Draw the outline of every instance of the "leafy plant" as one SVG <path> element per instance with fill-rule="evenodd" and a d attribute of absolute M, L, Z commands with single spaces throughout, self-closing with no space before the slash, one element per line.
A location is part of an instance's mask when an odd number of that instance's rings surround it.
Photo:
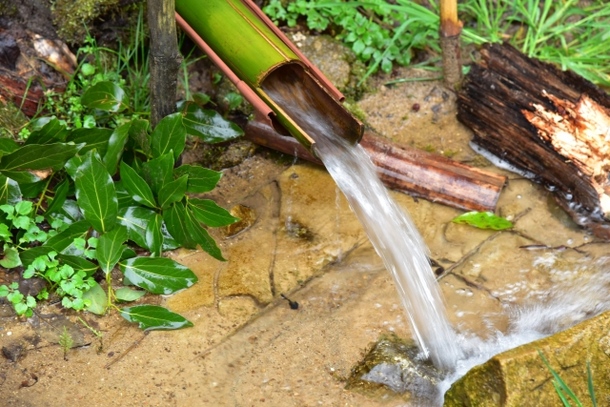
<path fill-rule="evenodd" d="M 606 45 L 609 38 L 607 27 L 610 22 L 610 3 L 598 0 L 584 6 L 577 0 L 558 2 L 550 0 L 471 0 L 459 3 L 460 17 L 464 22 L 462 37 L 465 42 L 471 44 L 508 41 L 529 56 L 560 65 L 562 69 L 570 69 L 595 83 L 610 87 L 610 68 L 606 62 L 610 56 Z M 349 46 L 363 62 L 368 63 L 369 68 L 362 81 L 380 68 L 387 73 L 396 65 L 409 65 L 415 50 L 428 50 L 435 54 L 440 54 L 438 31 L 440 21 L 435 1 L 429 8 L 410 0 L 399 0 L 392 2 L 381 0 L 353 1 L 297 0 L 291 1 L 271 0 L 263 9 L 275 23 L 284 23 L 291 27 L 303 21 L 310 30 L 329 33 Z M 427 63 L 431 63 L 439 59 L 432 57 Z"/>
<path fill-rule="evenodd" d="M 493 214 L 492 212 L 482 212 L 472 211 L 458 216 L 451 220 L 452 222 L 457 223 L 467 224 L 481 229 L 504 230 L 512 228 L 514 224 L 506 219 Z"/>
<path fill-rule="evenodd" d="M 0 139 L 0 239 L 4 244 L 2 263 L 7 268 L 23 267 L 23 278 L 40 277 L 48 284 L 36 298 L 21 294 L 17 283 L 0 286 L 0 295 L 8 298 L 19 315 L 31 316 L 37 301 L 52 295 L 61 298 L 63 307 L 103 314 L 110 309 L 118 309 L 122 316 L 146 329 L 175 329 L 193 324 L 181 316 L 159 306 L 143 305 L 121 308 L 121 303 L 135 301 L 147 292 L 166 295 L 191 286 L 198 280 L 195 274 L 183 265 L 160 255 L 165 251 L 179 247 L 194 248 L 199 246 L 217 260 L 225 260 L 207 228 L 228 225 L 238 220 L 211 200 L 191 196 L 213 191 L 222 174 L 193 164 L 176 166 L 176 161 L 185 148 L 187 136 L 198 137 L 209 143 L 225 141 L 243 135 L 241 129 L 214 111 L 205 110 L 193 102 L 185 103 L 180 111 L 164 118 L 154 129 L 130 108 L 128 93 L 120 84 L 103 80 L 90 83 L 78 100 L 80 107 L 95 114 L 94 126 L 78 126 L 55 117 L 41 118 L 30 122 L 28 139 L 21 144 L 9 139 Z M 116 289 L 113 274 L 117 268 L 122 272 L 124 286 Z M 78 74 L 85 68 L 91 76 L 92 69 L 83 63 Z"/>

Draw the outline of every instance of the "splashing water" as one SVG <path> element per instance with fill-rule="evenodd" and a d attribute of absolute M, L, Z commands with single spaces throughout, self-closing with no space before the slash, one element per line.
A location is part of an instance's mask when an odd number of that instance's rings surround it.
<path fill-rule="evenodd" d="M 341 131 L 325 114 L 315 109 L 315 102 L 304 88 L 297 83 L 273 82 L 264 85 L 264 89 L 272 100 L 276 103 L 315 141 L 314 150 L 348 200 L 352 209 L 358 217 L 374 247 L 392 276 L 411 325 L 413 335 L 425 357 L 430 357 L 435 366 L 452 371 L 462 353 L 456 343 L 455 334 L 446 316 L 444 303 L 427 257 L 427 249 L 413 223 L 391 198 L 376 174 L 375 168 L 365 151 L 360 145 L 352 145 L 342 136 Z"/>

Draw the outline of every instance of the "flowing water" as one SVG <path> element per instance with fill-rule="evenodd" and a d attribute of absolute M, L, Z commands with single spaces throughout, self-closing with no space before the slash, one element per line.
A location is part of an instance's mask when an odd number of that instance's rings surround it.
<path fill-rule="evenodd" d="M 376 169 L 361 145 L 352 145 L 346 140 L 351 138 L 341 134 L 339 129 L 327 115 L 315 108 L 316 104 L 306 89 L 297 82 L 275 81 L 264 85 L 265 92 L 315 141 L 314 150 L 348 200 L 352 209 L 364 227 L 368 236 L 392 277 L 410 322 L 413 335 L 424 356 L 431 359 L 436 366 L 448 370 L 453 369 L 461 355 L 454 332 L 446 316 L 444 303 L 427 257 L 427 249 L 413 223 L 391 198 L 376 174 Z"/>

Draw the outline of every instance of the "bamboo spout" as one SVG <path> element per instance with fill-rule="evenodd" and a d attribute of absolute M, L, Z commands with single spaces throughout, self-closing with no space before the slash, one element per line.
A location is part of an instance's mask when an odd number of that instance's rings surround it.
<path fill-rule="evenodd" d="M 227 76 L 264 119 L 273 127 L 282 126 L 306 148 L 313 152 L 312 146 L 315 142 L 311 135 L 307 134 L 283 108 L 271 98 L 266 90 L 288 82 L 298 84 L 309 97 L 307 103 L 311 103 L 344 130 L 342 134 L 353 144 L 358 143 L 363 133 L 363 125 L 347 111 L 341 103 L 343 96 L 305 56 L 272 23 L 251 0 L 210 0 L 203 2 L 196 0 L 176 0 L 176 19 L 181 27 Z"/>

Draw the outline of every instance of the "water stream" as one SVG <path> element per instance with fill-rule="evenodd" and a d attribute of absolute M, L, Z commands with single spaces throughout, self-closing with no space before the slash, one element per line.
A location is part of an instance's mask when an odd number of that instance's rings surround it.
<path fill-rule="evenodd" d="M 461 356 L 461 351 L 456 342 L 456 335 L 447 318 L 441 293 L 428 260 L 426 246 L 411 220 L 390 197 L 386 189 L 377 176 L 375 168 L 362 146 L 350 144 L 347 140 L 351 138 L 341 134 L 341 129 L 325 114 L 316 108 L 316 103 L 304 87 L 296 81 L 270 81 L 263 86 L 267 94 L 315 141 L 314 150 L 346 197 L 387 269 L 391 274 L 411 325 L 412 333 L 424 356 L 431 359 L 436 366 L 448 370 L 453 370 Z"/>

